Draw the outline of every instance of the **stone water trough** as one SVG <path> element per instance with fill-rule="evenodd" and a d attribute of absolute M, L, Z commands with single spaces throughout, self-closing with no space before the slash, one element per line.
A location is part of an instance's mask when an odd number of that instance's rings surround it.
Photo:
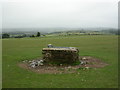
<path fill-rule="evenodd" d="M 42 50 L 43 58 L 45 62 L 51 62 L 66 63 L 72 63 L 78 61 L 79 61 L 79 50 L 75 47 L 57 47 L 49 46 L 49 44 L 47 48 L 43 48 Z"/>

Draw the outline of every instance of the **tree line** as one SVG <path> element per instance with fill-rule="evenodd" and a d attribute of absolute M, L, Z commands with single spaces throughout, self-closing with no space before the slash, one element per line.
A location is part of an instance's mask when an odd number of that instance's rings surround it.
<path fill-rule="evenodd" d="M 6 33 L 3 33 L 2 36 L 2 38 L 10 38 L 10 34 Z M 24 35 L 19 35 L 13 37 L 15 38 L 21 38 L 28 37 L 26 34 L 22 34 Z M 38 31 L 36 35 L 30 35 L 29 37 L 40 37 L 41 35 L 40 31 L 39 33 Z"/>

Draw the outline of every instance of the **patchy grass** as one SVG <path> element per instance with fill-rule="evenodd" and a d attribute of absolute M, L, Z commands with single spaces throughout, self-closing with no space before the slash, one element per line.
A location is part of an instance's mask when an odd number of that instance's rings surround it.
<path fill-rule="evenodd" d="M 118 47 L 117 36 L 113 35 L 101 35 L 95 36 L 97 35 L 91 36 L 93 35 L 89 36 L 85 35 L 87 36 L 65 36 L 59 37 L 52 36 L 52 37 L 32 38 L 10 39 L 3 39 L 3 48 L 2 52 L 3 64 L 2 62 L 3 68 L 3 78 L 2 85 L 3 83 L 3 88 L 114 88 L 118 87 L 118 51 L 117 53 Z M 98 58 L 109 64 L 109 65 L 103 68 L 92 69 L 88 70 L 79 70 L 79 73 L 77 74 L 39 74 L 20 68 L 20 67 L 16 65 L 23 60 L 26 60 L 38 58 L 42 56 L 41 51 L 42 48 L 48 46 L 46 45 L 50 43 L 56 46 L 63 46 L 70 47 L 68 46 L 77 47 L 80 51 L 79 55 L 84 56 L 90 56 Z"/>

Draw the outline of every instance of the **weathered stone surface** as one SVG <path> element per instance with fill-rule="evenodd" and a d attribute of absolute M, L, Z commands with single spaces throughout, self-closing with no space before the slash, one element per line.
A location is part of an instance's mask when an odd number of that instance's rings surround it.
<path fill-rule="evenodd" d="M 53 48 L 44 48 L 42 49 L 43 59 L 47 62 L 53 62 L 51 61 L 62 63 L 72 63 L 78 60 L 79 60 L 79 50 L 77 48 L 73 47 L 57 47 Z"/>

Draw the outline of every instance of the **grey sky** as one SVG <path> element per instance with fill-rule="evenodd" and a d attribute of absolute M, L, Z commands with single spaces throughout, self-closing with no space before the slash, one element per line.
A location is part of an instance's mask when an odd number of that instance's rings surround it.
<path fill-rule="evenodd" d="M 6 2 L 3 2 L 2 7 L 2 22 L 3 28 L 27 28 L 31 27 L 40 28 L 66 27 L 78 27 L 76 28 L 83 27 L 81 28 L 88 27 L 110 27 L 117 28 L 118 24 L 118 2 L 114 0 L 89 0 L 91 1 L 85 0 L 86 1 L 82 0 L 41 0 L 37 1 L 31 0 L 22 1 L 18 0 L 18 2 L 13 1 L 9 2 L 6 0 Z"/>

